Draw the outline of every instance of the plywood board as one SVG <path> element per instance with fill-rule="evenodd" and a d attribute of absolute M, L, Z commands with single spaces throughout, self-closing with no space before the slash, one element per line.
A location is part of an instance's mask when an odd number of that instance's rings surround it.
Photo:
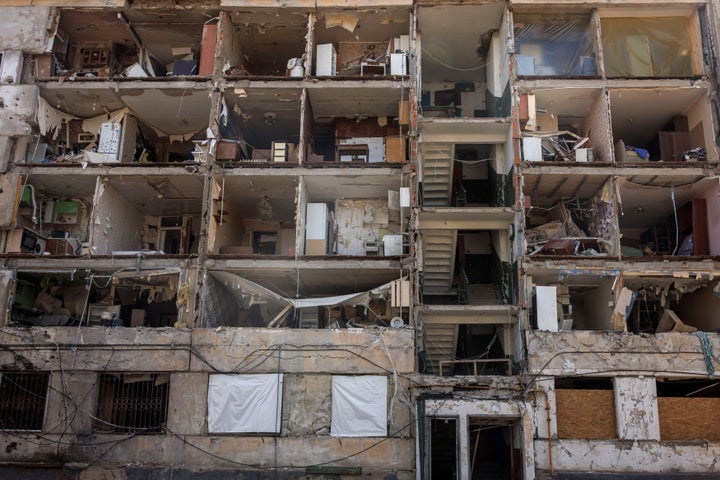
<path fill-rule="evenodd" d="M 617 438 L 615 408 L 613 390 L 605 390 L 557 389 L 555 393 L 557 414 L 557 438 L 592 439 L 610 439 Z"/>
<path fill-rule="evenodd" d="M 660 425 L 660 437 L 662 441 L 675 441 L 698 440 L 720 441 L 720 398 L 661 397 L 657 399 Z"/>

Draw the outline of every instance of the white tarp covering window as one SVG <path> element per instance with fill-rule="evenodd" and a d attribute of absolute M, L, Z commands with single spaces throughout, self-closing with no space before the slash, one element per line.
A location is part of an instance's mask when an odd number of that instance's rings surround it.
<path fill-rule="evenodd" d="M 254 374 L 252 375 L 211 375 L 209 380 L 208 399 L 208 427 L 210 433 L 280 433 L 283 375 L 279 374 Z"/>
<path fill-rule="evenodd" d="M 331 436 L 367 437 L 378 436 L 387 436 L 387 379 L 383 376 L 332 376 L 332 409 Z"/>

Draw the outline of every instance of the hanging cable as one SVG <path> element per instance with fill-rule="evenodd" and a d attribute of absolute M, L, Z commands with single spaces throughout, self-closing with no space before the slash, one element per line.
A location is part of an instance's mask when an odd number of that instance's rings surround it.
<path fill-rule="evenodd" d="M 673 257 L 676 254 L 679 247 L 678 242 L 679 244 L 679 230 L 677 212 L 675 197 L 674 187 L 671 183 L 671 198 L 673 206 L 673 210 L 675 226 L 675 244 L 674 249 L 672 253 Z"/>

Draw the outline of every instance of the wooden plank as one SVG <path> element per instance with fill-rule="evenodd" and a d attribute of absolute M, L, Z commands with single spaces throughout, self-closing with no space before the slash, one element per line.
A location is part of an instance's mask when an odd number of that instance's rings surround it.
<path fill-rule="evenodd" d="M 555 392 L 557 416 L 557 438 L 580 439 L 618 439 L 616 422 L 614 396 L 612 390 L 595 389 L 591 390 L 571 389 L 557 389 Z"/>
<path fill-rule="evenodd" d="M 662 441 L 678 441 L 699 440 L 720 441 L 720 398 L 667 397 L 659 397 L 657 401 L 660 426 L 660 436 Z"/>

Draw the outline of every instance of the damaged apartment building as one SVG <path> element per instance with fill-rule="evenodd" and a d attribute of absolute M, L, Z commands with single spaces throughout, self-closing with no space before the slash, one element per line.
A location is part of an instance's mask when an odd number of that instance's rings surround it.
<path fill-rule="evenodd" d="M 719 25 L 715 1 L 563 1 L 297 0 L 84 0 L 0 1 L 0 353 L 0 477 L 31 479 L 289 478 L 448 479 L 709 478 L 720 474 L 720 383 L 715 379 L 720 341 L 720 181 L 716 79 Z"/>

